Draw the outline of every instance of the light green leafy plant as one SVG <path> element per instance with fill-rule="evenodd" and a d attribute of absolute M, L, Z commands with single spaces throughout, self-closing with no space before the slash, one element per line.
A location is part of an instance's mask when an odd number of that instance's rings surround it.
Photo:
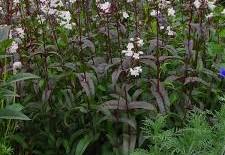
<path fill-rule="evenodd" d="M 189 113 L 186 119 L 186 123 L 183 128 L 168 128 L 168 122 L 166 116 L 158 115 L 155 120 L 147 119 L 144 121 L 144 125 L 143 129 L 145 134 L 148 141 L 148 152 L 146 155 L 202 155 L 215 155 L 224 154 L 225 138 L 225 106 L 223 106 L 220 111 L 216 112 L 215 115 L 205 112 L 200 111 L 202 110 L 196 110 Z M 132 155 L 142 154 L 143 150 L 136 150 Z"/>

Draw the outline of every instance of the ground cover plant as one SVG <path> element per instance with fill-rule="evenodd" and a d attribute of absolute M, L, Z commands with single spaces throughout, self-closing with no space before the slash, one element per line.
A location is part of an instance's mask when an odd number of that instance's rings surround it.
<path fill-rule="evenodd" d="M 215 155 L 224 154 L 224 109 L 225 97 L 224 93 L 225 63 L 225 30 L 224 26 L 225 18 L 225 3 L 221 0 L 0 0 L 0 127 L 0 155 L 135 155 L 139 154 L 144 155 L 176 154 L 183 155 L 197 154 L 202 155 L 210 154 Z"/>

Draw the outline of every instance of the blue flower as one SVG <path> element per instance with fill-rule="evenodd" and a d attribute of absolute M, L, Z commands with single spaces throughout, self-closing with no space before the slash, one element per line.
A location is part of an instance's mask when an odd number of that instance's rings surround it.
<path fill-rule="evenodd" d="M 225 68 L 220 68 L 219 72 L 219 76 L 223 79 L 225 78 Z"/>

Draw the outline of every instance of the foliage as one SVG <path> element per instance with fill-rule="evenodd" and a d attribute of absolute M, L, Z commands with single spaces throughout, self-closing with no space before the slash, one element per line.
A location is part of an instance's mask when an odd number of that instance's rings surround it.
<path fill-rule="evenodd" d="M 197 154 L 202 155 L 207 154 L 211 155 L 224 154 L 224 134 L 225 110 L 225 106 L 223 105 L 220 111 L 216 112 L 216 114 L 201 111 L 201 110 L 197 109 L 189 113 L 184 125 L 181 129 L 176 127 L 170 128 L 168 125 L 169 121 L 167 116 L 158 115 L 156 119 L 154 120 L 148 118 L 144 121 L 144 125 L 143 129 L 147 138 L 149 146 L 148 145 L 149 151 L 146 155 L 160 155 L 160 154 L 164 155 L 166 154 L 170 155 L 177 154 L 182 155 L 193 154 Z M 143 154 L 142 150 L 140 151 L 138 150 L 131 155 Z"/>
<path fill-rule="evenodd" d="M 225 71 L 224 42 L 225 38 L 224 19 L 225 10 L 222 1 L 194 0 L 89 0 L 0 0 L 0 125 L 1 147 L 5 150 L 12 149 L 14 154 L 53 155 L 96 155 L 127 155 L 148 143 L 152 147 L 150 153 L 166 154 L 165 149 L 175 154 L 196 153 L 215 151 L 221 151 L 222 139 L 222 128 L 222 116 L 211 116 L 216 109 L 222 115 L 223 109 L 219 103 L 223 101 Z M 141 128 L 142 120 L 147 116 L 151 117 L 144 123 L 144 129 Z M 141 150 L 141 154 L 149 154 L 145 151 Z M 147 137 L 142 136 L 144 131 Z"/>

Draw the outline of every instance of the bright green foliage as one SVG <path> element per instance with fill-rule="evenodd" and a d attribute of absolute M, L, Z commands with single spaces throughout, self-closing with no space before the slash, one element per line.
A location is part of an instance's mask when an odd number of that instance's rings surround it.
<path fill-rule="evenodd" d="M 147 155 L 217 155 L 224 154 L 225 152 L 224 148 L 225 144 L 225 106 L 223 106 L 220 111 L 219 111 L 214 115 L 204 112 L 197 110 L 190 112 L 186 120 L 186 125 L 182 128 L 168 128 L 167 116 L 158 115 L 155 120 L 147 119 L 144 121 L 144 125 L 143 129 L 149 143 L 149 153 L 144 153 Z M 139 155 L 143 154 L 143 150 L 137 150 L 131 155 Z"/>
<path fill-rule="evenodd" d="M 4 143 L 2 142 L 4 141 L 0 141 L 0 155 L 13 155 L 13 149 L 9 146 Z"/>

